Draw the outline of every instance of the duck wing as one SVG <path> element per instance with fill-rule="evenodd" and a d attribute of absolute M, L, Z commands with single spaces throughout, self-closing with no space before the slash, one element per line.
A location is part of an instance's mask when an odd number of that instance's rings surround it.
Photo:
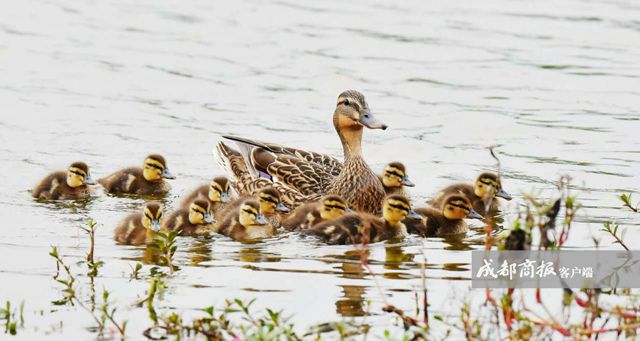
<path fill-rule="evenodd" d="M 342 164 L 334 158 L 324 154 L 310 152 L 298 149 L 285 147 L 275 144 L 266 143 L 233 136 L 224 136 L 224 138 L 237 142 L 240 149 L 245 155 L 245 161 L 249 161 L 247 165 L 248 170 L 254 178 L 262 176 L 285 184 L 303 195 L 312 195 L 318 193 L 325 193 L 334 179 L 342 171 Z"/>
<path fill-rule="evenodd" d="M 219 142 L 214 153 L 219 166 L 234 179 L 234 186 L 239 195 L 253 195 L 262 189 L 269 187 L 275 188 L 280 194 L 282 199 L 290 208 L 294 208 L 307 199 L 299 192 L 281 183 L 271 181 L 270 179 L 260 178 L 254 178 L 250 173 L 242 153 L 230 147 L 223 142 Z"/>

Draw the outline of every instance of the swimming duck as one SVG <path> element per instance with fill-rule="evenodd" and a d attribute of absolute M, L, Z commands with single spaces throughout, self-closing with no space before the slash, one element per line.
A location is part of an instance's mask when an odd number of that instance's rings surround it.
<path fill-rule="evenodd" d="M 418 219 L 410 218 L 405 219 L 404 222 L 409 232 L 426 236 L 443 236 L 460 234 L 468 232 L 468 226 L 464 218 L 484 219 L 484 217 L 475 211 L 469 199 L 463 194 L 450 194 L 444 199 L 442 208 L 416 208 L 415 210 L 419 215 Z"/>
<path fill-rule="evenodd" d="M 143 195 L 164 194 L 170 190 L 170 186 L 162 179 L 175 179 L 167 167 L 165 158 L 160 155 L 152 154 L 145 158 L 143 168 L 127 168 L 119 171 L 99 180 L 99 182 L 105 189 L 108 193 L 117 194 L 139 194 Z"/>
<path fill-rule="evenodd" d="M 200 197 L 191 203 L 188 208 L 181 208 L 173 212 L 166 220 L 163 227 L 165 230 L 174 231 L 179 231 L 179 235 L 184 236 L 194 236 L 204 234 L 212 230 L 211 224 L 216 223 L 210 211 L 210 204 L 208 200 Z"/>
<path fill-rule="evenodd" d="M 328 195 L 318 201 L 305 204 L 296 208 L 290 216 L 283 221 L 282 226 L 288 230 L 303 230 L 311 228 L 318 224 L 329 220 L 333 220 L 339 218 L 349 210 L 347 202 L 339 196 L 335 195 Z"/>
<path fill-rule="evenodd" d="M 253 199 L 259 203 L 260 208 L 260 212 L 266 219 L 270 225 L 276 228 L 281 226 L 281 222 L 285 219 L 285 215 L 291 210 L 281 201 L 280 193 L 275 189 L 271 187 L 266 187 L 258 191 L 253 195 Z M 236 214 L 238 207 L 245 201 L 252 198 L 247 196 L 244 196 L 228 204 L 227 206 L 220 216 L 225 217 L 230 214 L 232 215 Z"/>
<path fill-rule="evenodd" d="M 60 171 L 52 173 L 45 177 L 32 191 L 32 195 L 35 199 L 56 200 L 61 199 L 65 200 L 70 199 L 80 199 L 88 197 L 91 194 L 88 185 L 94 185 L 95 181 L 91 178 L 87 164 L 83 162 L 75 162 L 70 165 L 66 171 Z"/>
<path fill-rule="evenodd" d="M 235 214 L 231 214 L 222 222 L 216 226 L 216 231 L 237 241 L 252 241 L 271 237 L 275 231 L 274 226 L 269 225 L 265 217 L 260 212 L 260 204 L 254 200 L 250 199 L 242 202 L 240 206 L 236 210 Z"/>
<path fill-rule="evenodd" d="M 114 232 L 115 238 L 116 241 L 121 244 L 132 245 L 139 245 L 151 243 L 153 239 L 153 231 L 160 231 L 163 210 L 161 204 L 155 202 L 151 202 L 146 204 L 140 212 L 128 215 L 116 228 Z"/>
<path fill-rule="evenodd" d="M 393 162 L 386 165 L 383 174 L 379 177 L 383 185 L 385 191 L 387 195 L 392 194 L 398 194 L 407 195 L 405 192 L 404 187 L 413 187 L 416 185 L 410 181 L 408 176 L 407 176 L 405 167 L 402 163 L 398 162 Z"/>
<path fill-rule="evenodd" d="M 386 197 L 382 205 L 383 217 L 381 218 L 363 212 L 346 214 L 339 218 L 319 224 L 310 229 L 302 231 L 305 234 L 318 236 L 330 244 L 364 244 L 377 242 L 397 237 L 403 237 L 407 235 L 407 229 L 403 222 L 408 217 L 417 219 L 420 217 L 411 208 L 409 200 L 405 197 L 401 195 L 391 195 Z"/>
<path fill-rule="evenodd" d="M 224 209 L 229 201 L 230 182 L 227 177 L 221 176 L 213 179 L 209 184 L 205 184 L 197 188 L 185 197 L 182 201 L 180 207 L 183 208 L 188 208 L 193 201 L 197 199 L 205 199 L 209 201 L 211 207 L 210 211 L 214 218 L 218 219 L 220 214 Z"/>
<path fill-rule="evenodd" d="M 450 185 L 443 189 L 431 200 L 428 203 L 436 208 L 441 208 L 446 197 L 451 194 L 458 193 L 462 193 L 467 196 L 472 204 L 475 211 L 484 214 L 496 212 L 499 208 L 498 197 L 508 200 L 512 199 L 510 195 L 502 189 L 501 181 L 497 175 L 492 173 L 481 173 L 474 184 L 460 183 Z"/>
<path fill-rule="evenodd" d="M 302 196 L 290 205 L 297 206 L 303 202 L 314 201 L 327 194 L 336 194 L 344 198 L 354 210 L 372 213 L 379 212 L 385 193 L 381 182 L 364 160 L 361 147 L 363 128 L 384 129 L 388 127 L 375 119 L 363 95 L 356 90 L 348 90 L 339 95 L 333 117 L 333 123 L 342 143 L 344 158 L 344 164 L 328 155 L 231 136 L 223 137 L 237 142 L 251 178 L 237 172 L 242 170 L 237 167 L 233 169 L 223 153 L 215 153 L 219 162 L 238 182 L 261 177 L 267 177 L 287 186 Z"/>

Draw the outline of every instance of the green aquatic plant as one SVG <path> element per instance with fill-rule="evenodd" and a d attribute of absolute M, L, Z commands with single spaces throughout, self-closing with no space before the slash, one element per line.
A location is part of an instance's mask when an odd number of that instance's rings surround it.
<path fill-rule="evenodd" d="M 630 251 L 630 250 L 627 245 L 623 242 L 624 235 L 626 231 L 627 230 L 623 230 L 618 234 L 619 229 L 619 225 L 610 222 L 606 222 L 603 226 L 603 229 L 600 230 L 609 234 L 615 239 L 614 244 L 618 244 L 622 246 L 625 250 Z"/>
<path fill-rule="evenodd" d="M 621 194 L 619 197 L 622 202 L 623 202 L 624 206 L 628 208 L 634 212 L 639 213 L 640 211 L 640 202 L 639 202 L 634 205 L 632 202 L 632 194 L 630 193 L 628 194 Z"/>
<path fill-rule="evenodd" d="M 95 252 L 95 236 L 97 224 L 93 219 L 90 219 L 87 224 L 87 227 L 79 227 L 87 234 L 89 238 L 89 252 L 87 253 L 86 260 L 89 271 L 87 276 L 93 277 L 97 276 L 98 270 L 104 263 L 101 261 L 96 261 L 94 256 Z"/>
<path fill-rule="evenodd" d="M 172 231 L 165 233 L 157 231 L 158 232 L 154 232 L 154 245 L 159 249 L 161 253 L 161 257 L 162 265 L 167 266 L 171 274 L 172 274 L 180 268 L 173 264 L 173 258 L 177 250 L 177 241 L 178 231 Z"/>
<path fill-rule="evenodd" d="M 24 302 L 21 303 L 18 312 L 18 318 L 16 318 L 16 312 L 14 308 L 13 310 L 10 301 L 6 301 L 5 307 L 0 309 L 0 320 L 4 324 L 5 328 L 4 333 L 11 335 L 17 335 L 18 327 L 24 327 Z"/>

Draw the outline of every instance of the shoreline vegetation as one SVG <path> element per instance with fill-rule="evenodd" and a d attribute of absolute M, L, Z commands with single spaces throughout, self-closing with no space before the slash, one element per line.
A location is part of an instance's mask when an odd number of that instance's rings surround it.
<path fill-rule="evenodd" d="M 421 288 L 415 291 L 415 311 L 405 311 L 388 301 L 368 262 L 368 245 L 356 245 L 361 265 L 373 279 L 383 302 L 383 316 L 390 319 L 396 328 L 374 332 L 366 317 L 360 320 L 346 320 L 320 324 L 301 331 L 291 321 L 286 311 L 254 308 L 255 300 L 226 299 L 222 305 L 202 307 L 196 317 L 185 317 L 182 311 L 155 308 L 170 284 L 171 278 L 182 269 L 174 261 L 174 255 L 179 251 L 176 243 L 177 233 L 156 233 L 154 244 L 149 246 L 157 255 L 157 265 L 149 267 L 148 274 L 139 262 L 131 267 L 130 279 L 148 281 L 149 288 L 133 306 L 147 309 L 148 320 L 135 323 L 146 323 L 142 335 L 132 335 L 128 329 L 129 321 L 122 318 L 120 312 L 130 307 L 115 305 L 108 287 L 99 292 L 95 289 L 103 263 L 95 246 L 96 222 L 90 220 L 81 229 L 88 237 L 89 247 L 85 258 L 76 264 L 70 264 L 61 254 L 57 247 L 53 246 L 49 255 L 55 260 L 54 280 L 60 285 L 60 299 L 51 303 L 56 306 L 68 306 L 85 311 L 93 321 L 91 329 L 98 339 L 139 339 L 143 337 L 152 340 L 174 339 L 241 340 L 294 340 L 331 338 L 338 339 L 366 338 L 396 340 L 444 339 L 451 336 L 473 340 L 525 340 L 533 338 L 565 338 L 594 340 L 603 337 L 637 338 L 640 327 L 640 316 L 637 294 L 628 289 L 488 289 L 468 289 L 485 291 L 484 300 L 478 304 L 462 300 L 460 312 L 444 316 L 429 312 L 429 287 L 426 267 L 427 255 L 423 253 Z M 561 250 L 569 238 L 573 222 L 582 206 L 570 191 L 570 177 L 564 176 L 557 183 L 559 198 L 543 200 L 532 194 L 524 196 L 525 204 L 520 207 L 511 227 L 498 235 L 490 223 L 485 228 L 484 249 L 523 250 L 536 248 L 540 250 Z M 24 302 L 17 306 L 8 300 L 0 311 L 0 323 L 6 335 L 17 335 L 25 328 Z M 615 222 L 606 222 L 600 231 L 610 234 L 609 241 L 593 238 L 595 251 L 604 243 L 613 243 L 628 251 L 629 247 L 624 243 L 624 230 Z M 554 314 L 548 306 L 546 290 L 563 290 L 563 315 Z M 621 194 L 622 208 L 637 214 L 640 203 L 635 203 L 630 194 Z"/>

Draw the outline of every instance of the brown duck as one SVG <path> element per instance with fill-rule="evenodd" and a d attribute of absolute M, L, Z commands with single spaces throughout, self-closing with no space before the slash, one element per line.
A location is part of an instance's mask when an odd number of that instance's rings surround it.
<path fill-rule="evenodd" d="M 268 238 L 274 235 L 275 230 L 273 226 L 269 225 L 266 219 L 260 212 L 260 204 L 254 200 L 248 199 L 241 203 L 237 208 L 235 213 L 229 215 L 219 224 L 215 227 L 216 231 L 237 241 L 253 241 Z"/>
<path fill-rule="evenodd" d="M 230 136 L 224 137 L 237 142 L 241 153 L 251 177 L 237 171 L 242 171 L 241 167 L 233 167 L 231 160 L 228 160 L 228 146 L 219 146 L 217 156 L 219 163 L 239 182 L 243 182 L 242 187 L 251 187 L 250 181 L 254 181 L 260 177 L 279 180 L 275 183 L 283 184 L 298 195 L 288 194 L 285 199 L 293 198 L 294 202 L 288 202 L 293 208 L 304 202 L 316 200 L 327 194 L 334 194 L 343 197 L 353 209 L 371 213 L 378 213 L 385 195 L 384 189 L 379 179 L 368 166 L 363 157 L 361 147 L 363 128 L 378 129 L 387 129 L 385 125 L 375 119 L 363 95 L 356 90 L 348 90 L 339 95 L 333 117 L 333 123 L 342 143 L 344 158 L 343 163 L 328 155 Z"/>
<path fill-rule="evenodd" d="M 347 202 L 339 196 L 335 195 L 329 195 L 324 197 L 320 200 L 315 202 L 307 203 L 301 206 L 297 207 L 289 217 L 283 221 L 282 226 L 288 230 L 306 230 L 326 221 L 337 219 L 345 214 L 349 210 Z"/>
<path fill-rule="evenodd" d="M 151 202 L 146 204 L 140 212 L 128 215 L 116 228 L 114 232 L 115 239 L 118 243 L 128 245 L 141 245 L 151 243 L 153 239 L 153 231 L 159 231 L 160 229 L 162 217 L 162 205 L 156 202 Z"/>
<path fill-rule="evenodd" d="M 212 230 L 211 224 L 216 223 L 210 211 L 210 204 L 208 200 L 201 198 L 191 202 L 188 208 L 181 208 L 172 213 L 166 220 L 163 227 L 165 230 L 174 231 L 178 231 L 180 236 L 194 236 L 206 234 Z"/>
<path fill-rule="evenodd" d="M 443 236 L 461 234 L 468 232 L 468 226 L 464 218 L 484 219 L 484 217 L 475 211 L 469 199 L 463 194 L 451 194 L 443 200 L 442 208 L 416 208 L 415 210 L 419 217 L 408 218 L 403 221 L 406 226 L 409 233 L 414 233 L 429 237 L 432 236 Z"/>
<path fill-rule="evenodd" d="M 498 197 L 508 200 L 512 199 L 510 195 L 503 190 L 500 179 L 496 174 L 490 173 L 481 173 L 474 184 L 458 183 L 450 185 L 439 191 L 433 199 L 428 202 L 432 207 L 441 208 L 446 197 L 451 194 L 461 193 L 468 197 L 475 211 L 480 213 L 493 215 L 499 208 Z"/>

